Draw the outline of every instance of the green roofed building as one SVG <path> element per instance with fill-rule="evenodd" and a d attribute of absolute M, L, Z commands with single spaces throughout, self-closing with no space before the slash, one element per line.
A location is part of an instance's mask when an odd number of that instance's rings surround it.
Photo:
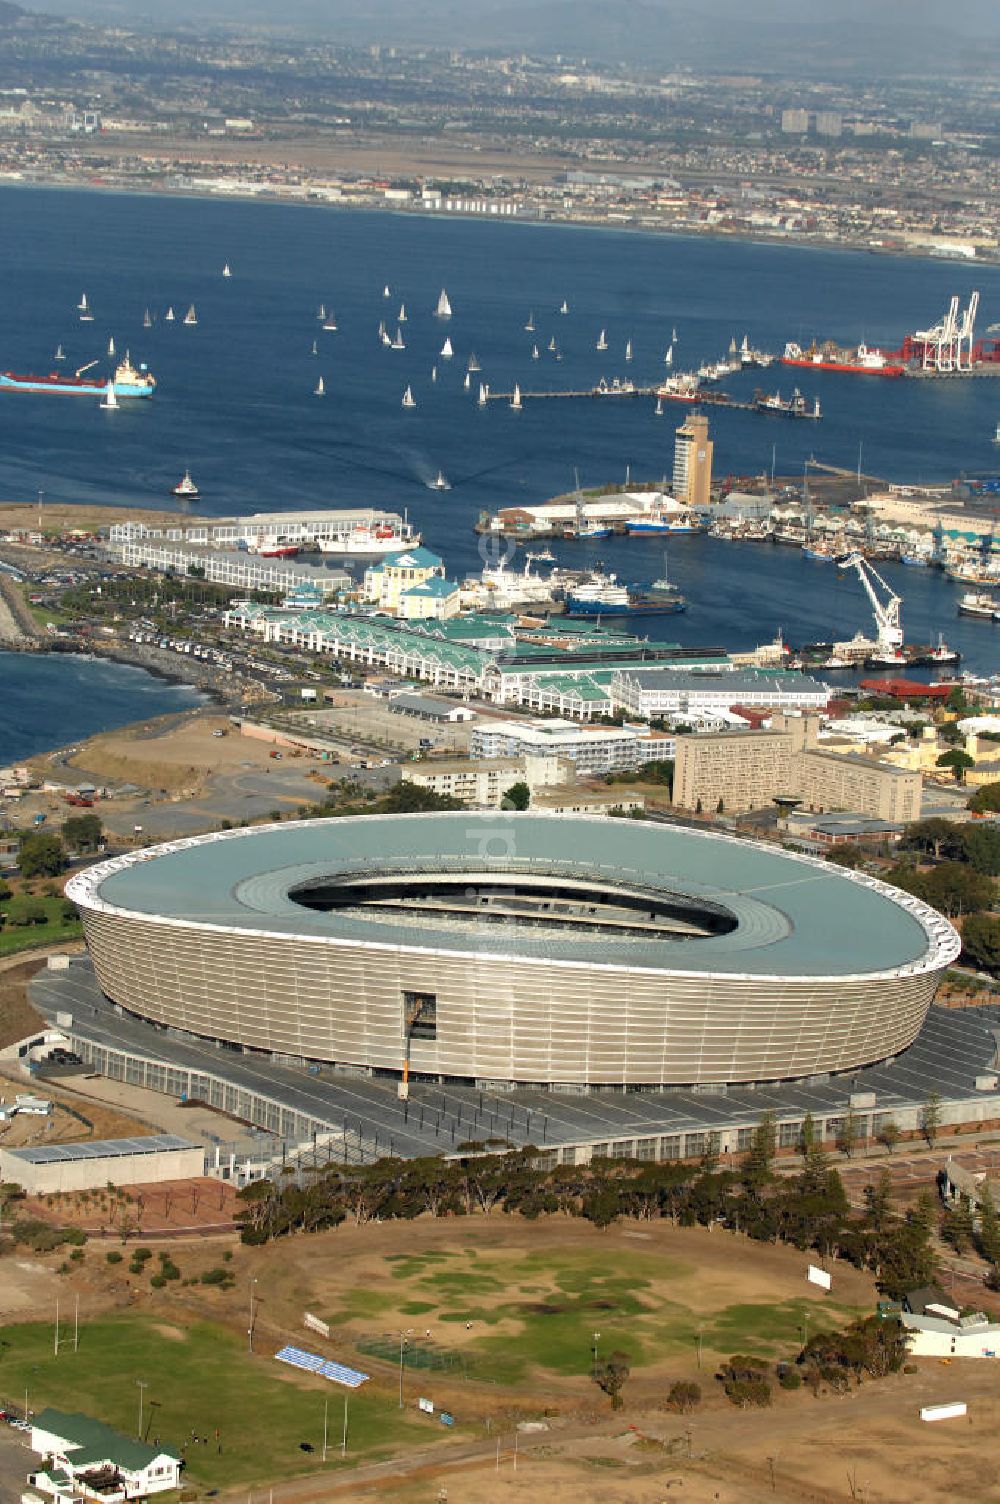
<path fill-rule="evenodd" d="M 46 1408 L 32 1418 L 31 1449 L 43 1458 L 46 1465 L 29 1476 L 29 1483 L 50 1495 L 82 1494 L 111 1504 L 177 1488 L 184 1460 L 162 1446 L 127 1437 L 103 1422 L 83 1414 Z"/>

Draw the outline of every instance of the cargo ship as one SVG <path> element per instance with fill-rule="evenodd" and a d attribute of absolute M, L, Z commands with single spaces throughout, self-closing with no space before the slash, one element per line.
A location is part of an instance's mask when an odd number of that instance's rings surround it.
<path fill-rule="evenodd" d="M 892 355 L 862 343 L 854 350 L 842 348 L 830 340 L 820 345 L 813 344 L 805 351 L 795 342 L 787 342 L 780 363 L 790 366 L 818 370 L 896 378 L 906 375 L 906 366 Z"/>
<path fill-rule="evenodd" d="M 104 398 L 108 394 L 109 382 L 108 378 L 86 376 L 86 372 L 96 365 L 96 361 L 81 368 L 71 376 L 56 371 L 45 375 L 21 374 L 10 371 L 0 372 L 0 391 L 94 396 Z M 156 385 L 155 379 L 144 365 L 134 368 L 127 353 L 116 368 L 110 384 L 116 398 L 151 398 Z"/>

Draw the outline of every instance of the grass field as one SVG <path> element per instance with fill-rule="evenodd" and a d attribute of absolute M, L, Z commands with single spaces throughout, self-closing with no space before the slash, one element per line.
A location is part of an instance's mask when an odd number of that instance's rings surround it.
<path fill-rule="evenodd" d="M 0 956 L 7 956 L 21 951 L 79 938 L 82 934 L 82 925 L 78 919 L 67 920 L 61 919 L 61 909 L 64 901 L 61 896 L 34 899 L 44 906 L 48 917 L 46 923 L 17 926 L 4 923 L 0 931 Z M 0 915 L 8 907 L 4 904 L 0 909 Z"/>
<path fill-rule="evenodd" d="M 185 1451 L 189 1481 L 207 1487 L 248 1484 L 324 1469 L 321 1460 L 325 1399 L 329 1399 L 329 1458 L 325 1471 L 336 1472 L 344 1466 L 341 1456 L 345 1390 L 331 1384 L 308 1380 L 277 1364 L 270 1353 L 248 1356 L 245 1341 L 214 1322 L 175 1326 L 136 1315 L 85 1322 L 81 1327 L 79 1350 L 54 1356 L 52 1323 L 7 1326 L 0 1335 L 0 1397 L 22 1411 L 27 1390 L 29 1410 L 37 1412 L 47 1405 L 90 1413 L 134 1437 L 138 1427 L 139 1380 L 144 1380 L 144 1434 Z M 363 1389 L 349 1394 L 347 1463 L 391 1454 L 405 1444 L 445 1441 L 448 1433 L 408 1411 L 400 1413 L 393 1394 Z M 304 1441 L 315 1451 L 302 1450 Z"/>
<path fill-rule="evenodd" d="M 365 1284 L 352 1285 L 325 1318 L 337 1329 L 366 1327 L 360 1351 L 380 1351 L 372 1322 L 390 1316 L 393 1326 L 411 1330 L 410 1347 L 413 1367 L 435 1366 L 431 1355 L 452 1359 L 472 1375 L 504 1384 L 517 1384 L 535 1373 L 584 1378 L 592 1368 L 595 1340 L 599 1356 L 617 1349 L 628 1352 L 633 1370 L 690 1360 L 699 1350 L 707 1363 L 746 1349 L 773 1359 L 794 1354 L 817 1325 L 842 1325 L 870 1304 L 825 1301 L 819 1313 L 813 1296 L 792 1294 L 786 1279 L 768 1298 L 741 1298 L 736 1280 L 729 1286 L 733 1299 L 720 1301 L 699 1263 L 618 1247 L 612 1259 L 599 1250 L 555 1250 L 550 1246 L 537 1252 L 488 1251 L 467 1245 L 408 1254 L 391 1254 L 370 1263 Z M 725 1251 L 720 1234 L 719 1251 L 738 1259 L 739 1248 L 729 1239 Z"/>

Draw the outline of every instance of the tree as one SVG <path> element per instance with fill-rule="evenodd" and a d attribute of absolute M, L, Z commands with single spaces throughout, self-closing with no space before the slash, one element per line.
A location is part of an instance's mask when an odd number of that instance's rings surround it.
<path fill-rule="evenodd" d="M 960 783 L 964 781 L 966 771 L 975 766 L 975 760 L 961 748 L 955 747 L 939 756 L 936 761 L 936 766 L 942 768 L 950 768 L 953 772 L 955 780 Z"/>
<path fill-rule="evenodd" d="M 968 1196 L 962 1195 L 954 1205 L 948 1207 L 943 1214 L 941 1226 L 941 1238 L 950 1245 L 957 1254 L 961 1255 L 972 1245 L 974 1233 L 971 1204 Z"/>
<path fill-rule="evenodd" d="M 64 870 L 67 864 L 64 848 L 59 836 L 51 832 L 32 831 L 23 833 L 20 838 L 18 864 L 22 876 L 26 878 L 56 876 Z"/>
<path fill-rule="evenodd" d="M 979 873 L 990 876 L 1000 875 L 1000 828 L 991 823 L 975 822 L 959 828 L 960 855 Z"/>
<path fill-rule="evenodd" d="M 71 817 L 65 820 L 62 827 L 62 839 L 69 849 L 79 851 L 96 851 L 103 839 L 103 828 L 101 820 L 96 814 L 88 813 L 81 816 Z"/>
<path fill-rule="evenodd" d="M 512 785 L 502 794 L 501 808 L 523 811 L 528 809 L 531 796 L 530 789 L 527 783 L 523 781 L 518 781 Z"/>
<path fill-rule="evenodd" d="M 886 1119 L 881 1125 L 876 1134 L 876 1138 L 886 1149 L 888 1154 L 892 1155 L 901 1136 L 901 1130 L 893 1119 Z"/>
<path fill-rule="evenodd" d="M 859 1120 L 851 1107 L 842 1120 L 835 1139 L 835 1147 L 849 1159 L 852 1157 L 858 1143 L 860 1134 Z"/>
<path fill-rule="evenodd" d="M 920 1130 L 929 1147 L 933 1148 L 935 1142 L 938 1136 L 941 1124 L 941 1101 L 939 1093 L 932 1090 L 927 1097 L 920 1114 Z"/>
<path fill-rule="evenodd" d="M 985 913 L 974 913 L 967 916 L 963 924 L 962 937 L 964 958 L 969 964 L 994 974 L 1000 972 L 1000 918 Z"/>
<path fill-rule="evenodd" d="M 762 1116 L 751 1137 L 750 1149 L 742 1169 L 742 1181 L 748 1192 L 757 1195 L 774 1179 L 773 1166 L 777 1138 L 774 1112 L 766 1111 Z"/>
<path fill-rule="evenodd" d="M 701 1388 L 697 1383 L 688 1381 L 678 1380 L 672 1384 L 667 1396 L 667 1408 L 682 1415 L 690 1413 L 701 1401 Z"/>
<path fill-rule="evenodd" d="M 611 1398 L 613 1411 L 623 1408 L 622 1390 L 630 1374 L 628 1354 L 615 1349 L 607 1359 L 595 1365 L 593 1373 L 594 1382 Z"/>
<path fill-rule="evenodd" d="M 977 813 L 984 813 L 1000 811 L 1000 782 L 994 782 L 980 786 L 972 795 L 967 802 L 967 808 L 971 811 Z"/>
<path fill-rule="evenodd" d="M 975 1243 L 977 1250 L 986 1261 L 995 1266 L 1000 1262 L 1000 1220 L 988 1181 L 984 1179 L 980 1184 L 979 1195 L 978 1219 L 975 1231 Z"/>

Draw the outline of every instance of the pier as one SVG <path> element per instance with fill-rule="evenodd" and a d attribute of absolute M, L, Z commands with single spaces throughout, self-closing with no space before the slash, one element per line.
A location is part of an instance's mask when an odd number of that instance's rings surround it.
<path fill-rule="evenodd" d="M 500 391 L 484 390 L 477 402 L 481 406 L 496 402 L 513 406 L 517 395 L 522 406 L 530 401 L 547 400 L 624 399 L 647 398 L 670 402 L 682 409 L 704 406 L 719 407 L 758 414 L 819 421 L 822 413 L 807 403 L 800 407 L 769 405 L 766 397 L 742 401 L 723 391 L 700 387 L 692 397 L 660 392 L 658 386 L 640 386 L 629 384 L 603 384 L 587 389 L 567 389 Z"/>

